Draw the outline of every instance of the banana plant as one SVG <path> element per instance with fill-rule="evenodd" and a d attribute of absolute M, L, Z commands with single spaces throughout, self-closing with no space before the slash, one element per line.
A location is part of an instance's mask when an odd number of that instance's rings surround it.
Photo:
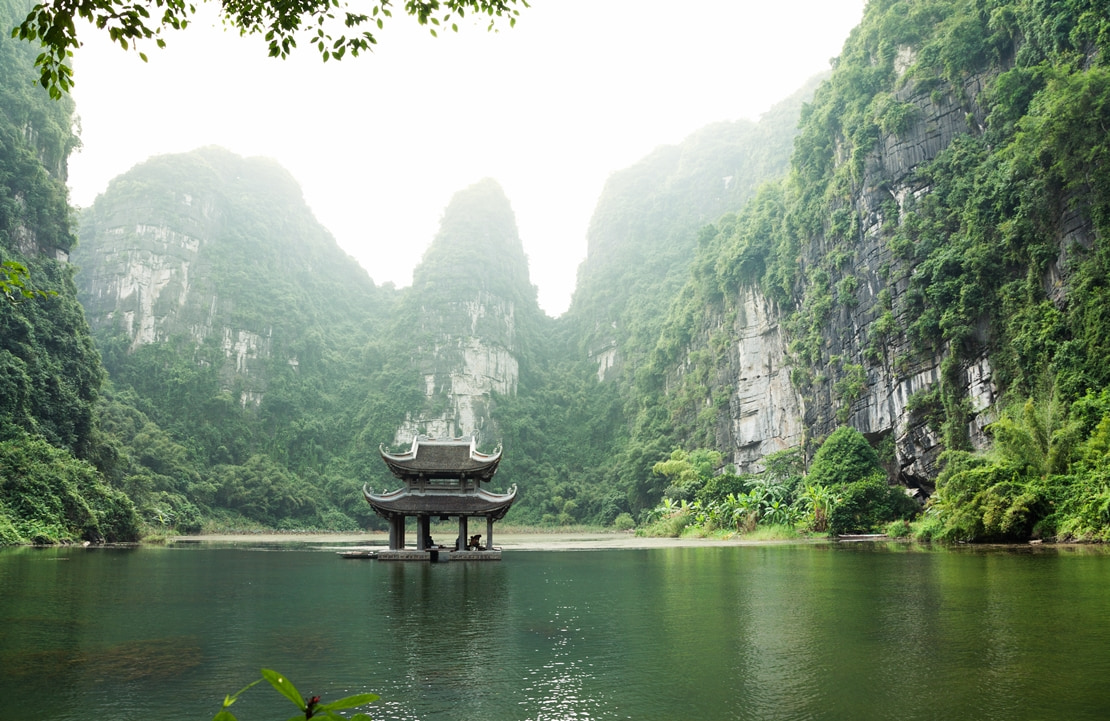
<path fill-rule="evenodd" d="M 841 500 L 830 487 L 820 484 L 805 484 L 798 499 L 797 506 L 803 516 L 807 516 L 807 525 L 815 532 L 822 533 L 828 530 L 828 524 L 833 510 Z"/>

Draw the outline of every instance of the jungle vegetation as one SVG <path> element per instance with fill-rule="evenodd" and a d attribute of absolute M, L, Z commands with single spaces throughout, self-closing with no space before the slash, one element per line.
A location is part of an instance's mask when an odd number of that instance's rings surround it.
<path fill-rule="evenodd" d="M 29 76 L 36 53 L 30 45 L 0 41 L 0 187 L 0 260 L 5 266 L 5 293 L 0 299 L 0 544 L 35 542 L 129 540 L 136 538 L 139 524 L 130 498 L 108 482 L 103 471 L 112 466 L 114 447 L 96 424 L 96 405 L 105 375 L 76 295 L 72 268 L 55 259 L 71 250 L 77 240 L 71 229 L 64 174 L 66 157 L 78 142 L 71 130 L 72 101 L 52 101 L 35 87 L 17 80 Z M 9 22 L 16 14 L 12 2 L 0 1 L 0 22 Z"/>
<path fill-rule="evenodd" d="M 829 76 L 812 95 L 800 94 L 759 123 L 718 124 L 613 176 L 597 206 L 572 308 L 558 320 L 541 315 L 498 190 L 480 188 L 451 213 L 408 290 L 376 285 L 312 218 L 293 179 L 276 165 L 211 148 L 150 161 L 119 178 L 80 220 L 83 239 L 117 223 L 169 218 L 181 238 L 206 239 L 212 255 L 188 275 L 206 303 L 158 310 L 175 321 L 152 328 L 152 342 L 135 344 L 122 314 L 89 330 L 85 317 L 104 318 L 91 294 L 79 305 L 73 276 L 83 260 L 64 195 L 65 158 L 76 145 L 70 100 L 53 101 L 36 86 L 35 52 L 26 42 L 0 41 L 0 253 L 8 284 L 0 304 L 0 531 L 3 542 L 127 539 L 146 528 L 363 528 L 376 524 L 358 489 L 390 484 L 376 451 L 403 423 L 441 401 L 424 394 L 442 316 L 428 310 L 464 303 L 476 289 L 513 302 L 519 383 L 515 394 L 493 395 L 489 408 L 507 455 L 497 481 L 522 488 L 511 522 L 556 525 L 591 523 L 678 533 L 688 528 L 748 530 L 774 523 L 817 533 L 868 532 L 906 521 L 918 510 L 894 482 L 884 446 L 846 424 L 873 368 L 906 376 L 924 359 L 940 358 L 940 381 L 911 398 L 911 410 L 944 445 L 934 494 L 914 528 L 922 537 L 949 540 L 1106 539 L 1110 515 L 1106 455 L 1110 450 L 1110 328 L 1106 237 L 1110 220 L 1110 84 L 1108 7 L 1094 0 L 872 0 Z M 733 388 L 720 381 L 730 345 L 738 293 L 757 288 L 783 315 L 798 392 L 820 404 L 803 445 L 766 458 L 760 473 L 736 474 L 718 440 Z M 895 199 L 875 169 L 885 142 L 911 136 L 929 104 L 960 108 L 967 125 L 931 162 L 912 169 L 911 185 L 928 191 Z M 960 382 L 962 368 L 988 356 L 1001 398 L 985 419 Z M 868 294 L 876 296 L 854 352 L 834 352 L 845 332 L 835 321 Z M 888 263 L 869 269 L 858 254 L 872 210 Z M 474 214 L 498 218 L 489 248 L 467 245 Z M 974 449 L 968 427 L 983 418 L 990 447 Z M 864 216 L 860 196 L 888 197 Z M 20 17 L 11 0 L 0 0 L 12 25 Z M 233 346 L 247 373 L 226 364 Z M 599 373 L 599 358 L 612 351 L 615 364 Z M 213 328 L 253 329 L 232 338 Z"/>
<path fill-rule="evenodd" d="M 719 346 L 696 342 L 695 333 L 713 313 L 727 315 L 740 288 L 755 287 L 783 309 L 791 341 L 795 386 L 811 398 L 840 398 L 841 407 L 825 409 L 824 426 L 844 421 L 872 366 L 908 376 L 922 358 L 941 357 L 941 382 L 911 398 L 911 407 L 942 440 L 945 451 L 922 535 L 963 540 L 1016 540 L 1034 537 L 1105 538 L 1105 481 L 1097 467 L 1107 374 L 1107 245 L 1110 176 L 1108 52 L 1110 25 L 1105 2 L 906 1 L 869 2 L 863 21 L 850 37 L 830 79 L 805 109 L 788 176 L 764 187 L 742 211 L 703 231 L 690 281 L 679 296 L 651 360 L 659 380 L 684 357 L 694 365 L 667 398 L 687 447 L 713 438 L 715 394 L 707 382 L 720 358 Z M 967 112 L 967 127 L 933 161 L 914 170 L 909 184 L 926 191 L 902 201 L 889 196 L 881 210 L 881 240 L 893 259 L 876 273 L 884 282 L 872 321 L 863 329 L 859 360 L 833 355 L 842 309 L 859 302 L 869 269 L 857 258 L 864 222 L 855 199 L 884 177 L 874 172 L 881 141 L 910 134 L 925 102 L 954 104 Z M 986 432 L 993 442 L 987 453 L 974 453 L 967 431 L 976 414 L 959 380 L 962 367 L 988 356 L 1002 399 Z M 905 355 L 888 357 L 895 340 L 904 340 Z"/>

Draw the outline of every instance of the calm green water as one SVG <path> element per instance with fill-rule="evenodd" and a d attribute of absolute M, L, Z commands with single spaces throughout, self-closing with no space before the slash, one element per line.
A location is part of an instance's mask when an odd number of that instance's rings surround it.
<path fill-rule="evenodd" d="M 370 690 L 384 699 L 368 708 L 375 719 L 490 721 L 593 719 L 679 720 L 690 719 L 1104 719 L 1110 715 L 1110 555 L 1097 548 L 1074 551 L 922 550 L 903 546 L 829 545 L 574 552 L 507 552 L 502 563 L 425 565 L 343 560 L 331 552 L 308 550 L 182 548 L 9 550 L 0 558 L 0 719 L 211 719 L 223 697 L 254 679 L 262 666 L 280 669 L 306 691 L 329 698 Z M 233 708 L 241 720 L 288 718 L 293 710 L 268 687 L 257 686 Z M 20 713 L 31 701 L 46 704 L 43 712 Z"/>

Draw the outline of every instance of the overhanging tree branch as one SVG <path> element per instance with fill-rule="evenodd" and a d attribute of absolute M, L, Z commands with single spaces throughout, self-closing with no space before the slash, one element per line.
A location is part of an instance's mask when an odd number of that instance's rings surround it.
<path fill-rule="evenodd" d="M 12 32 L 12 37 L 41 43 L 43 50 L 36 60 L 41 84 L 56 100 L 73 87 L 73 72 L 69 62 L 74 50 L 80 46 L 75 19 L 87 21 L 124 49 L 135 48 L 140 41 L 151 40 L 160 48 L 165 46 L 163 31 L 186 29 L 198 6 L 185 0 L 56 0 L 37 4 Z M 271 57 L 286 57 L 297 45 L 298 37 L 314 45 L 324 61 L 359 55 L 377 43 L 376 33 L 383 29 L 386 20 L 392 17 L 393 0 L 372 0 L 368 5 L 355 7 L 342 0 L 221 0 L 220 17 L 243 35 L 265 35 Z M 529 6 L 527 0 L 405 0 L 403 11 L 436 36 L 441 28 L 459 31 L 457 21 L 468 13 L 489 18 L 488 31 L 495 30 L 502 21 L 513 27 L 521 9 Z M 139 51 L 140 58 L 146 62 L 146 53 Z"/>

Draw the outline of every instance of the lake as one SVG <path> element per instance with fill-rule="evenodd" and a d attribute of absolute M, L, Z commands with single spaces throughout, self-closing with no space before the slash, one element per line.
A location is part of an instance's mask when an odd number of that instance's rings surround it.
<path fill-rule="evenodd" d="M 253 681 L 264 666 L 283 672 L 304 692 L 328 699 L 366 691 L 383 697 L 365 709 L 374 719 L 487 721 L 629 719 L 652 721 L 751 719 L 1104 719 L 1110 712 L 1110 553 L 1098 547 L 932 548 L 886 542 L 594 551 L 506 551 L 501 563 L 397 563 L 341 559 L 329 550 L 275 546 L 223 548 L 188 543 L 170 547 L 9 549 L 0 554 L 0 718 L 211 720 L 224 696 Z M 250 689 L 231 710 L 243 721 L 288 718 L 296 710 L 266 684 Z"/>

